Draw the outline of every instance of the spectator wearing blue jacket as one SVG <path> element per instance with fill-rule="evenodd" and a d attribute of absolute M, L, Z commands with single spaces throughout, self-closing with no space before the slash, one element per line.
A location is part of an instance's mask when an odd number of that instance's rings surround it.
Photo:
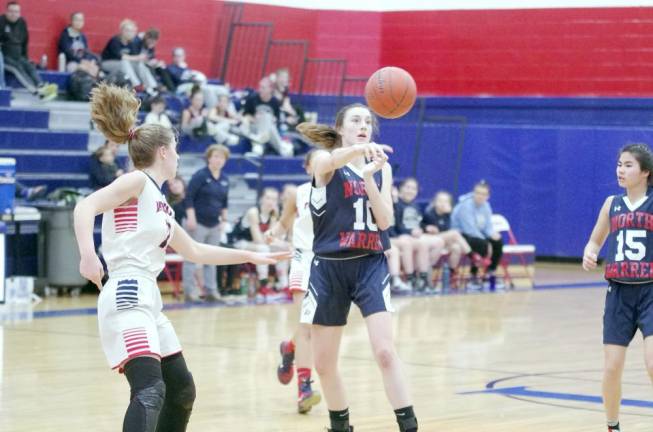
<path fill-rule="evenodd" d="M 81 12 L 73 12 L 70 17 L 71 21 L 70 25 L 63 30 L 60 36 L 58 44 L 58 52 L 65 54 L 66 64 L 66 70 L 71 73 L 76 71 L 79 65 L 82 60 L 89 60 L 94 61 L 99 65 L 100 63 L 99 56 L 90 51 L 86 36 L 82 31 L 84 24 L 84 14 Z"/>
<path fill-rule="evenodd" d="M 491 260 L 487 270 L 487 276 L 491 288 L 497 287 L 495 272 L 502 257 L 503 242 L 500 234 L 493 229 L 492 220 L 492 209 L 488 202 L 490 195 L 490 187 L 485 181 L 481 181 L 475 185 L 473 192 L 462 196 L 452 212 L 451 221 L 452 228 L 459 230 L 471 248 L 472 265 L 471 272 L 475 280 L 478 272 L 477 262 L 486 257 L 491 245 Z"/>

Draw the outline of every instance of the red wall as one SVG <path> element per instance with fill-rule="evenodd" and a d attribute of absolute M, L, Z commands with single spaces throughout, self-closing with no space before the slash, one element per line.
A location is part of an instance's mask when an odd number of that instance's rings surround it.
<path fill-rule="evenodd" d="M 406 68 L 415 76 L 420 94 L 479 95 L 564 95 L 653 96 L 653 8 L 623 8 L 389 12 L 354 12 L 318 11 L 246 4 L 241 20 L 274 22 L 274 39 L 304 39 L 310 42 L 309 56 L 315 57 L 344 58 L 348 60 L 348 75 L 367 76 L 382 65 L 394 65 Z M 86 11 L 86 28 L 92 48 L 99 53 L 127 11 L 143 30 L 150 26 L 157 26 L 163 31 L 159 51 L 164 59 L 169 59 L 169 49 L 176 45 L 186 46 L 192 66 L 215 75 L 219 73 L 215 60 L 219 45 L 216 40 L 223 3 L 209 0 L 109 0 L 101 2 L 92 0 L 22 0 L 23 14 L 28 21 L 31 34 L 30 55 L 35 61 L 44 52 L 48 52 L 51 68 L 55 65 L 55 46 L 58 35 L 73 10 Z"/>
<path fill-rule="evenodd" d="M 383 14 L 381 63 L 404 67 L 414 75 L 421 93 L 474 95 L 479 94 L 512 95 L 623 95 L 640 96 L 653 94 L 653 8 L 598 8 L 584 9 L 500 10 L 470 11 L 392 12 Z"/>

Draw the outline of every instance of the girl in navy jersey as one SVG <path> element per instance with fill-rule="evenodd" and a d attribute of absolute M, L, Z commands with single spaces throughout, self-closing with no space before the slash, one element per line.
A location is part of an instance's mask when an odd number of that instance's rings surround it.
<path fill-rule="evenodd" d="M 80 273 L 98 286 L 101 291 L 98 301 L 99 332 L 103 349 L 111 367 L 125 373 L 131 389 L 130 402 L 123 421 L 123 432 L 185 431 L 195 398 L 195 386 L 181 351 L 181 347 L 171 323 L 162 312 L 162 302 L 156 279 L 164 266 L 166 249 L 169 245 L 185 258 L 202 264 L 219 265 L 243 263 L 270 264 L 290 256 L 286 253 L 266 254 L 224 248 L 197 243 L 178 225 L 161 189 L 164 182 L 175 177 L 178 161 L 176 138 L 170 129 L 157 125 L 144 125 L 134 129 L 139 103 L 133 93 L 123 88 L 103 84 L 92 91 L 91 110 L 92 118 L 100 131 L 113 142 L 128 142 L 129 153 L 136 170 L 120 177 L 110 184 L 88 196 L 75 207 L 74 226 L 81 255 Z M 107 282 L 102 287 L 103 267 L 95 252 L 93 229 L 95 216 L 103 213 L 102 246 L 109 274 Z"/>
<path fill-rule="evenodd" d="M 653 154 L 646 144 L 630 144 L 621 149 L 616 172 L 619 186 L 625 189 L 625 194 L 610 196 L 605 200 L 590 238 L 584 250 L 583 267 L 587 271 L 596 268 L 598 254 L 604 242 L 608 240 L 605 269 L 605 277 L 610 285 L 607 290 L 603 322 L 604 363 L 603 384 L 603 400 L 609 432 L 620 431 L 619 412 L 621 397 L 621 380 L 627 347 L 639 328 L 644 338 L 645 362 L 649 375 L 653 381 L 653 315 L 653 187 Z"/>
<path fill-rule="evenodd" d="M 315 364 L 329 411 L 332 432 L 348 432 L 354 429 L 349 424 L 348 406 L 337 360 L 342 333 L 352 300 L 356 303 L 365 319 L 374 355 L 381 370 L 387 396 L 395 412 L 400 432 L 417 432 L 417 422 L 401 367 L 401 362 L 393 346 L 390 295 L 390 277 L 384 251 L 389 248 L 389 239 L 386 230 L 393 224 L 393 211 L 391 195 L 392 174 L 386 153 L 392 148 L 370 142 L 375 126 L 375 119 L 366 105 L 354 104 L 345 107 L 337 113 L 334 129 L 324 125 L 302 124 L 297 127 L 303 135 L 326 150 L 318 150 L 312 160 L 313 176 L 310 204 L 314 227 L 313 258 L 307 294 L 302 305 L 301 322 L 311 324 L 311 340 Z"/>

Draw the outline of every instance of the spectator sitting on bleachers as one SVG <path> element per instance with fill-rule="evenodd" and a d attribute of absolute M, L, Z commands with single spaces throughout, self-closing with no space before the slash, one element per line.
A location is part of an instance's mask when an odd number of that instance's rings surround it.
<path fill-rule="evenodd" d="M 230 146 L 237 145 L 240 140 L 239 136 L 231 132 L 234 131 L 239 132 L 238 128 L 242 121 L 242 117 L 237 113 L 233 104 L 228 94 L 221 94 L 218 100 L 218 104 L 214 108 L 210 110 L 208 115 L 210 122 L 215 125 L 216 141 L 224 143 Z"/>
<path fill-rule="evenodd" d="M 186 193 L 186 222 L 185 227 L 190 235 L 197 241 L 213 245 L 219 245 L 227 218 L 229 182 L 222 170 L 230 155 L 229 149 L 223 145 L 215 144 L 208 147 L 205 153 L 207 166 L 194 173 L 188 185 Z M 186 301 L 195 302 L 200 300 L 195 283 L 195 263 L 185 261 L 183 265 L 183 285 Z M 216 266 L 204 266 L 204 274 L 203 278 L 207 301 L 217 301 L 220 297 L 217 288 Z"/>
<path fill-rule="evenodd" d="M 252 148 L 251 153 L 256 156 L 262 156 L 265 152 L 268 146 L 278 154 L 284 156 L 293 156 L 293 148 L 292 143 L 282 140 L 279 132 L 280 102 L 274 95 L 271 79 L 265 77 L 259 83 L 259 89 L 248 96 L 246 100 L 243 112 L 243 127 L 252 143 Z"/>
<path fill-rule="evenodd" d="M 85 35 L 82 31 L 84 24 L 84 16 L 82 12 L 75 12 L 70 15 L 71 24 L 63 30 L 60 36 L 58 44 L 58 52 L 65 54 L 66 64 L 66 71 L 71 73 L 75 72 L 82 61 L 84 60 L 97 62 L 98 66 L 100 62 L 99 56 L 90 51 L 87 39 Z"/>
<path fill-rule="evenodd" d="M 122 169 L 121 170 L 116 162 L 116 156 L 113 149 L 108 145 L 105 144 L 96 150 L 92 156 L 89 165 L 89 173 L 90 185 L 92 189 L 97 190 L 113 182 L 116 178 L 124 173 Z"/>
<path fill-rule="evenodd" d="M 471 253 L 471 248 L 465 239 L 459 231 L 451 228 L 451 214 L 453 206 L 453 198 L 447 191 L 438 191 L 424 213 L 421 225 L 425 233 L 438 236 L 444 241 L 446 250 L 449 252 L 448 261 L 450 269 L 450 283 L 452 288 L 458 288 L 458 281 L 456 273 L 462 256 Z"/>
<path fill-rule="evenodd" d="M 238 143 L 237 137 L 233 138 L 229 131 L 231 125 L 226 122 L 221 122 L 217 123 L 209 115 L 210 111 L 204 106 L 204 95 L 200 88 L 196 86 L 191 94 L 189 106 L 182 112 L 181 123 L 181 129 L 184 134 L 197 138 L 201 138 L 209 136 L 213 138 L 217 144 L 221 144 L 234 145 Z"/>
<path fill-rule="evenodd" d="M 394 206 L 394 216 L 395 222 L 394 229 L 397 235 L 395 242 L 400 251 L 402 265 L 411 286 L 418 291 L 433 290 L 431 279 L 432 265 L 438 261 L 444 249 L 444 241 L 438 237 L 424 233 L 420 225 L 423 216 L 421 208 L 415 201 L 418 191 L 418 181 L 414 178 L 407 178 L 400 184 L 398 201 Z"/>
<path fill-rule="evenodd" d="M 28 59 L 28 43 L 29 35 L 26 21 L 21 16 L 21 11 L 20 6 L 16 1 L 11 1 L 7 3 L 5 15 L 0 16 L 0 26 L 3 30 L 0 34 L 0 42 L 4 59 L 4 63 L 5 69 L 13 74 L 16 78 L 27 90 L 45 100 L 50 100 L 56 98 L 58 90 L 57 84 L 47 84 L 43 82 L 39 76 L 35 67 Z"/>
<path fill-rule="evenodd" d="M 451 227 L 460 231 L 471 248 L 470 256 L 472 260 L 471 272 L 473 279 L 469 287 L 479 289 L 481 285 L 477 278 L 478 270 L 477 264 L 486 258 L 491 246 L 491 260 L 487 268 L 487 279 L 491 288 L 501 288 L 502 284 L 496 280 L 495 273 L 502 256 L 503 242 L 500 234 L 495 231 L 492 224 L 492 210 L 489 203 L 490 189 L 488 184 L 484 181 L 480 181 L 475 186 L 473 191 L 460 197 L 459 203 L 454 207 L 451 218 Z"/>
<path fill-rule="evenodd" d="M 212 108 L 217 105 L 220 94 L 229 93 L 229 87 L 226 85 L 208 84 L 206 76 L 202 72 L 195 70 L 189 68 L 186 62 L 186 54 L 184 48 L 180 47 L 175 47 L 172 52 L 172 64 L 168 65 L 167 69 L 175 86 L 174 91 L 179 95 L 184 95 L 189 97 L 195 86 L 199 86 L 204 95 L 204 99 L 207 107 Z"/>
<path fill-rule="evenodd" d="M 264 234 L 279 218 L 279 193 L 277 189 L 267 186 L 262 193 L 258 205 L 247 210 L 243 216 L 239 219 L 231 234 L 233 243 L 236 248 L 262 252 L 290 250 L 290 246 L 287 242 L 277 239 L 268 245 L 265 240 Z M 288 287 L 288 260 L 275 264 L 276 276 L 276 283 L 273 291 L 279 291 Z M 264 295 L 270 294 L 273 290 L 269 285 L 269 265 L 256 265 L 259 282 L 259 292 Z"/>
<path fill-rule="evenodd" d="M 172 208 L 175 214 L 175 220 L 182 226 L 186 217 L 186 207 L 185 198 L 186 186 L 184 181 L 180 176 L 176 176 L 173 180 L 168 181 L 167 188 L 167 192 L 166 196 L 168 203 Z"/>
<path fill-rule="evenodd" d="M 70 75 L 67 92 L 70 100 L 79 101 L 89 101 L 91 90 L 100 82 L 100 69 L 98 63 L 93 60 L 82 59 L 79 63 L 76 63 L 76 70 Z"/>
<path fill-rule="evenodd" d="M 112 37 L 107 43 L 102 53 L 102 69 L 111 74 L 122 73 L 127 80 L 138 90 L 145 90 L 148 94 L 152 95 L 156 94 L 158 84 L 146 64 L 147 59 L 147 55 L 140 52 L 140 45 L 136 39 L 137 29 L 135 22 L 129 19 L 124 19 L 120 25 L 120 33 Z"/>
<path fill-rule="evenodd" d="M 156 58 L 156 53 L 155 49 L 160 37 L 160 31 L 155 28 L 150 28 L 145 32 L 138 35 L 136 43 L 140 46 L 140 52 L 146 56 L 146 65 L 150 68 L 152 73 L 158 78 L 167 91 L 174 91 L 175 87 L 169 72 L 166 68 L 165 62 Z"/>
<path fill-rule="evenodd" d="M 150 112 L 146 116 L 144 120 L 144 124 L 158 124 L 168 128 L 172 128 L 172 124 L 169 118 L 165 112 L 166 106 L 166 100 L 161 96 L 159 95 L 151 99 L 150 104 Z"/>

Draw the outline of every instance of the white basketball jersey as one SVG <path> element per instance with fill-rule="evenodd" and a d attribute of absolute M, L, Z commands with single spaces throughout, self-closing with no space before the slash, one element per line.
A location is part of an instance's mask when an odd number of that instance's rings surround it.
<path fill-rule="evenodd" d="M 311 251 L 313 246 L 313 223 L 309 206 L 311 187 L 310 181 L 297 187 L 296 194 L 296 200 L 297 216 L 294 222 L 292 239 L 294 248 L 304 250 Z"/>
<path fill-rule="evenodd" d="M 146 178 L 145 186 L 139 197 L 131 200 L 118 207 L 103 214 L 102 231 L 102 250 L 104 258 L 107 264 L 109 276 L 133 272 L 146 273 L 155 278 L 164 269 L 166 248 L 173 234 L 174 221 L 174 212 L 167 202 L 165 197 L 152 178 L 143 173 Z"/>

